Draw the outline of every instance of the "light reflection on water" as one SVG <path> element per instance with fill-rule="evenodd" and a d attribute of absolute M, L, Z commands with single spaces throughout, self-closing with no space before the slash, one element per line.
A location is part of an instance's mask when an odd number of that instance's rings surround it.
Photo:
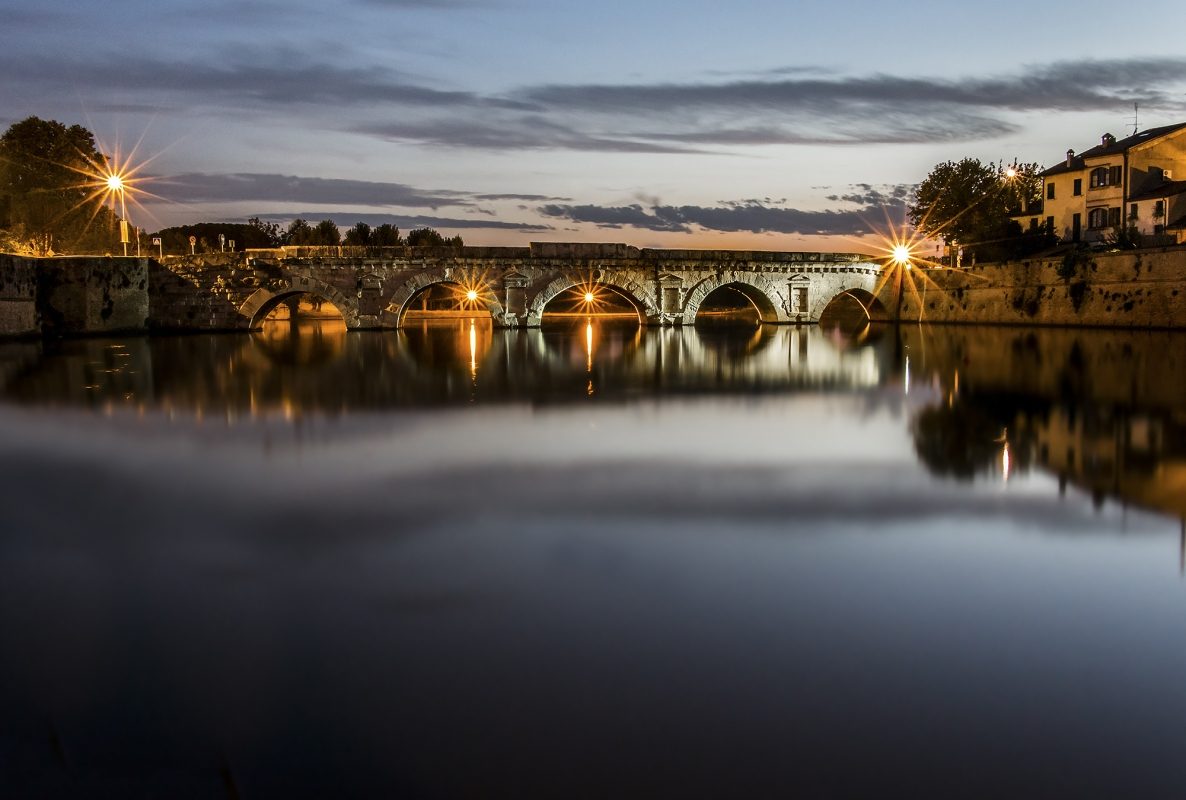
<path fill-rule="evenodd" d="M 462 317 L 381 334 L 285 323 L 251 334 L 0 345 L 0 499 L 9 517 L 0 544 L 0 778 L 4 795 L 321 796 L 595 795 L 861 795 L 884 792 L 970 796 L 1171 796 L 1186 776 L 1179 753 L 1186 648 L 1181 515 L 1186 514 L 1185 337 L 1096 331 L 908 327 L 850 337 L 811 328 L 645 330 L 576 317 L 538 331 L 502 330 Z"/>

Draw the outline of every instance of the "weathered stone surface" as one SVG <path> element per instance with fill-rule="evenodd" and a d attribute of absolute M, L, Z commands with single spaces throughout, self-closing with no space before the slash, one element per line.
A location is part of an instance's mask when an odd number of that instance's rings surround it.
<path fill-rule="evenodd" d="M 528 248 L 396 248 L 308 247 L 250 251 L 242 256 L 224 254 L 166 259 L 162 269 L 153 273 L 151 326 L 159 328 L 188 328 L 199 323 L 232 330 L 251 326 L 286 297 L 303 291 L 317 295 L 339 307 L 349 328 L 397 328 L 413 297 L 433 284 L 460 283 L 484 286 L 483 301 L 498 325 L 537 326 L 548 303 L 561 292 L 582 282 L 613 286 L 631 301 L 647 324 L 685 324 L 693 322 L 701 302 L 715 289 L 729 284 L 751 298 L 764 321 L 774 323 L 815 322 L 830 300 L 843 291 L 861 291 L 870 298 L 880 275 L 880 266 L 868 257 L 854 254 L 782 253 L 744 251 L 641 250 L 621 243 L 534 243 Z M 186 300 L 195 291 L 201 299 Z"/>
<path fill-rule="evenodd" d="M 0 255 L 0 336 L 23 336 L 38 333 L 36 305 L 36 260 L 7 255 Z"/>
<path fill-rule="evenodd" d="M 896 280 L 886 280 L 882 265 L 870 257 L 851 254 L 636 249 L 626 245 L 557 243 L 520 248 L 287 248 L 153 260 L 106 258 L 30 259 L 0 255 L 0 335 L 26 334 L 40 329 L 53 334 L 84 334 L 151 329 L 197 331 L 250 329 L 278 304 L 300 293 L 312 293 L 337 306 L 350 329 L 398 327 L 414 296 L 433 284 L 463 283 L 484 286 L 483 300 L 498 326 L 537 326 L 548 303 L 566 288 L 583 283 L 610 285 L 628 299 L 648 325 L 692 324 L 706 296 L 726 285 L 746 295 L 768 323 L 814 323 L 839 294 L 849 294 L 874 311 L 872 317 L 949 322 L 1157 328 L 1186 328 L 1186 247 L 1121 253 L 1080 253 L 1058 259 L 978 266 L 967 270 L 925 270 L 912 273 L 919 291 L 899 290 Z"/>
<path fill-rule="evenodd" d="M 1102 253 L 1075 251 L 1055 259 L 983 265 L 964 270 L 928 270 L 925 275 L 937 284 L 917 293 L 903 292 L 900 318 L 936 322 L 1155 328 L 1186 328 L 1186 247 L 1151 250 Z"/>
<path fill-rule="evenodd" d="M 71 335 L 145 331 L 148 317 L 148 260 L 133 258 L 80 258 L 41 259 L 36 262 L 37 308 L 43 333 L 54 335 Z"/>

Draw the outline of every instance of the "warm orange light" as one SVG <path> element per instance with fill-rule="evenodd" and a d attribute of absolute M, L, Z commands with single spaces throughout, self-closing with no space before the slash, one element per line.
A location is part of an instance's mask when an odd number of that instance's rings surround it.
<path fill-rule="evenodd" d="M 1018 172 L 1016 168 L 1011 166 L 1005 170 L 1005 177 L 1011 179 L 1017 176 Z"/>
<path fill-rule="evenodd" d="M 466 299 L 470 302 L 475 302 L 478 298 L 478 291 L 471 289 L 466 292 Z"/>
<path fill-rule="evenodd" d="M 108 191 L 115 192 L 122 192 L 125 187 L 123 179 L 119 174 L 109 174 L 106 179 L 106 187 Z"/>
<path fill-rule="evenodd" d="M 591 304 L 596 300 L 595 296 L 593 292 L 587 291 L 584 295 L 584 302 L 587 304 Z"/>
<path fill-rule="evenodd" d="M 912 253 L 911 247 L 906 244 L 897 244 L 892 247 L 891 257 L 894 263 L 899 265 L 903 265 L 909 268 L 911 263 Z"/>

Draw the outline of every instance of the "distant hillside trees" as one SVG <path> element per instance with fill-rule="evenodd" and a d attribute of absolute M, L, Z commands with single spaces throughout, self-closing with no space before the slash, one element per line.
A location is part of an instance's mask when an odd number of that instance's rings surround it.
<path fill-rule="evenodd" d="M 11 125 L 0 138 L 0 247 L 20 253 L 39 256 L 62 254 L 114 252 L 119 246 L 118 215 L 102 204 L 101 177 L 110 162 L 98 149 L 92 132 L 79 125 L 67 126 L 59 122 L 32 116 Z"/>
<path fill-rule="evenodd" d="M 446 238 L 431 228 L 422 228 L 411 232 L 405 241 L 398 228 L 390 224 L 383 224 L 373 228 L 361 221 L 346 231 L 344 238 L 335 222 L 328 219 L 313 224 L 302 218 L 293 219 L 285 229 L 277 223 L 252 218 L 246 223 L 201 223 L 168 228 L 151 235 L 161 237 L 165 253 L 180 254 L 190 252 L 189 236 L 196 238 L 195 253 L 219 252 L 220 248 L 219 234 L 223 235 L 227 250 L 233 240 L 235 250 L 262 249 L 286 246 L 352 246 L 391 247 L 404 245 L 461 247 L 463 242 L 460 236 Z"/>

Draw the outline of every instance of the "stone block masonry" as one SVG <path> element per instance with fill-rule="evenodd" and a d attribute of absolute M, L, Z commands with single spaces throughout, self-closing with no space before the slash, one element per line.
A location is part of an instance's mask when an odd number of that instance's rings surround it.
<path fill-rule="evenodd" d="M 40 332 L 37 310 L 37 283 L 36 279 L 38 259 L 31 259 L 8 255 L 0 255 L 0 336 L 10 337 L 36 335 Z"/>
<path fill-rule="evenodd" d="M 1072 250 L 1053 258 L 977 266 L 966 270 L 928 270 L 924 273 L 936 286 L 919 287 L 919 294 L 904 291 L 899 313 L 902 320 L 944 323 L 970 323 L 1168 329 L 1186 328 L 1186 247 L 1097 253 L 1085 250 Z M 887 308 L 897 308 L 885 298 Z"/>
<path fill-rule="evenodd" d="M 395 329 L 419 292 L 437 284 L 483 285 L 483 303 L 497 326 L 539 326 L 547 303 L 570 287 L 588 282 L 614 287 L 648 325 L 691 325 L 708 294 L 725 285 L 749 297 L 765 323 L 814 324 L 839 295 L 858 299 L 872 318 L 930 322 L 1186 329 L 1186 247 L 1107 253 L 1074 250 L 1055 258 L 979 266 L 966 270 L 914 270 L 919 292 L 903 291 L 900 296 L 876 259 L 856 254 L 662 250 L 643 250 L 620 244 L 549 243 L 523 248 L 291 248 L 155 260 L 110 257 L 37 259 L 0 255 L 0 336 L 133 333 L 149 330 L 201 332 L 250 330 L 277 304 L 305 292 L 336 305 L 350 329 Z"/>

